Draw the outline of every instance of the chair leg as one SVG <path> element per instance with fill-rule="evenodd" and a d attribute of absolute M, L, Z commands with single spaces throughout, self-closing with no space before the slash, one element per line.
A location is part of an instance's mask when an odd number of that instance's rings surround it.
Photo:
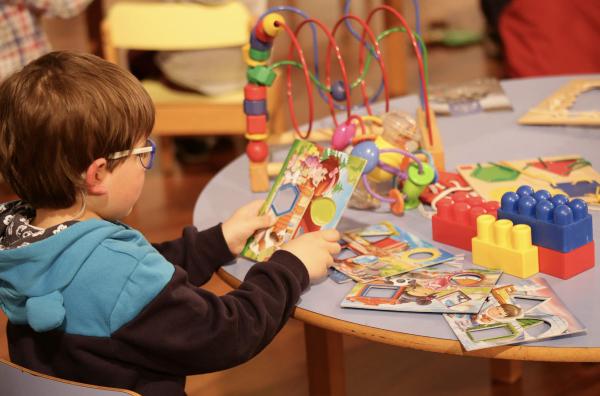
<path fill-rule="evenodd" d="M 175 149 L 174 140 L 172 137 L 162 136 L 159 139 L 159 147 L 158 154 L 161 166 L 162 172 L 168 175 L 173 173 L 175 169 Z"/>

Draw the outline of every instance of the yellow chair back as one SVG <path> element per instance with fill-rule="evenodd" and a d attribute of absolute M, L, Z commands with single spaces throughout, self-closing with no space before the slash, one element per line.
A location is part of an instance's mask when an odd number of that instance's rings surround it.
<path fill-rule="evenodd" d="M 219 48 L 245 45 L 248 39 L 248 34 L 251 17 L 246 7 L 238 2 L 232 2 L 217 6 L 209 6 L 191 3 L 138 3 L 122 2 L 115 4 L 109 9 L 104 23 L 108 25 L 107 38 L 115 48 L 122 48 L 144 50 L 185 50 Z"/>

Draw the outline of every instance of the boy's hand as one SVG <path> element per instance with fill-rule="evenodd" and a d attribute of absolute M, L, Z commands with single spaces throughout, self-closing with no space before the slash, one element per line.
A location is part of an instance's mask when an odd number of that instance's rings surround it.
<path fill-rule="evenodd" d="M 262 200 L 256 200 L 245 205 L 236 210 L 231 217 L 222 224 L 222 229 L 225 240 L 232 254 L 236 255 L 240 253 L 243 249 L 247 240 L 256 230 L 269 227 L 275 223 L 276 219 L 269 215 L 265 215 L 259 216 L 258 213 L 264 201 Z"/>
<path fill-rule="evenodd" d="M 340 252 L 341 248 L 339 243 L 340 235 L 337 230 L 323 230 L 304 234 L 284 244 L 281 248 L 290 252 L 303 262 L 309 274 L 310 279 L 312 283 L 326 276 L 327 272 L 327 268 L 333 264 L 333 256 Z"/>

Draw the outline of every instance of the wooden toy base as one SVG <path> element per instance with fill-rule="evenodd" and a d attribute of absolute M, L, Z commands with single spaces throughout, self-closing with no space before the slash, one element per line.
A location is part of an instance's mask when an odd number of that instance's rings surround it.
<path fill-rule="evenodd" d="M 442 139 L 441 138 L 434 113 L 430 109 L 430 116 L 433 142 L 429 142 L 429 137 L 425 114 L 425 111 L 419 107 L 416 113 L 417 120 L 417 125 L 422 134 L 422 139 L 421 144 L 424 150 L 425 150 L 431 154 L 433 159 L 435 168 L 439 171 L 445 171 L 445 159 Z"/>

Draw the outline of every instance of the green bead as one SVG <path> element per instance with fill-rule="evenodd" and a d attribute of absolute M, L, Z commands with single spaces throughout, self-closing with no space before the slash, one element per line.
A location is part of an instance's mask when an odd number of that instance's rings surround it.
<path fill-rule="evenodd" d="M 435 169 L 428 164 L 423 162 L 422 165 L 423 172 L 419 175 L 419 166 L 415 163 L 411 163 L 407 172 L 407 178 L 404 182 L 403 188 L 403 192 L 405 196 L 405 209 L 412 209 L 418 206 L 419 202 L 419 196 L 425 188 L 428 185 L 435 179 Z"/>
<path fill-rule="evenodd" d="M 266 86 L 271 86 L 273 83 L 277 75 L 273 70 L 266 66 L 258 66 L 256 67 L 249 67 L 247 71 L 247 79 L 249 83 Z"/>
<path fill-rule="evenodd" d="M 434 180 L 435 176 L 435 171 L 433 167 L 427 163 L 422 162 L 422 167 L 423 173 L 419 175 L 419 169 L 418 164 L 412 162 L 408 169 L 408 179 L 413 183 L 418 186 L 426 186 L 430 184 Z"/>
<path fill-rule="evenodd" d="M 267 60 L 270 56 L 270 50 L 265 50 L 265 51 L 252 48 L 250 48 L 249 51 L 249 56 L 252 60 L 259 61 L 263 61 Z"/>

